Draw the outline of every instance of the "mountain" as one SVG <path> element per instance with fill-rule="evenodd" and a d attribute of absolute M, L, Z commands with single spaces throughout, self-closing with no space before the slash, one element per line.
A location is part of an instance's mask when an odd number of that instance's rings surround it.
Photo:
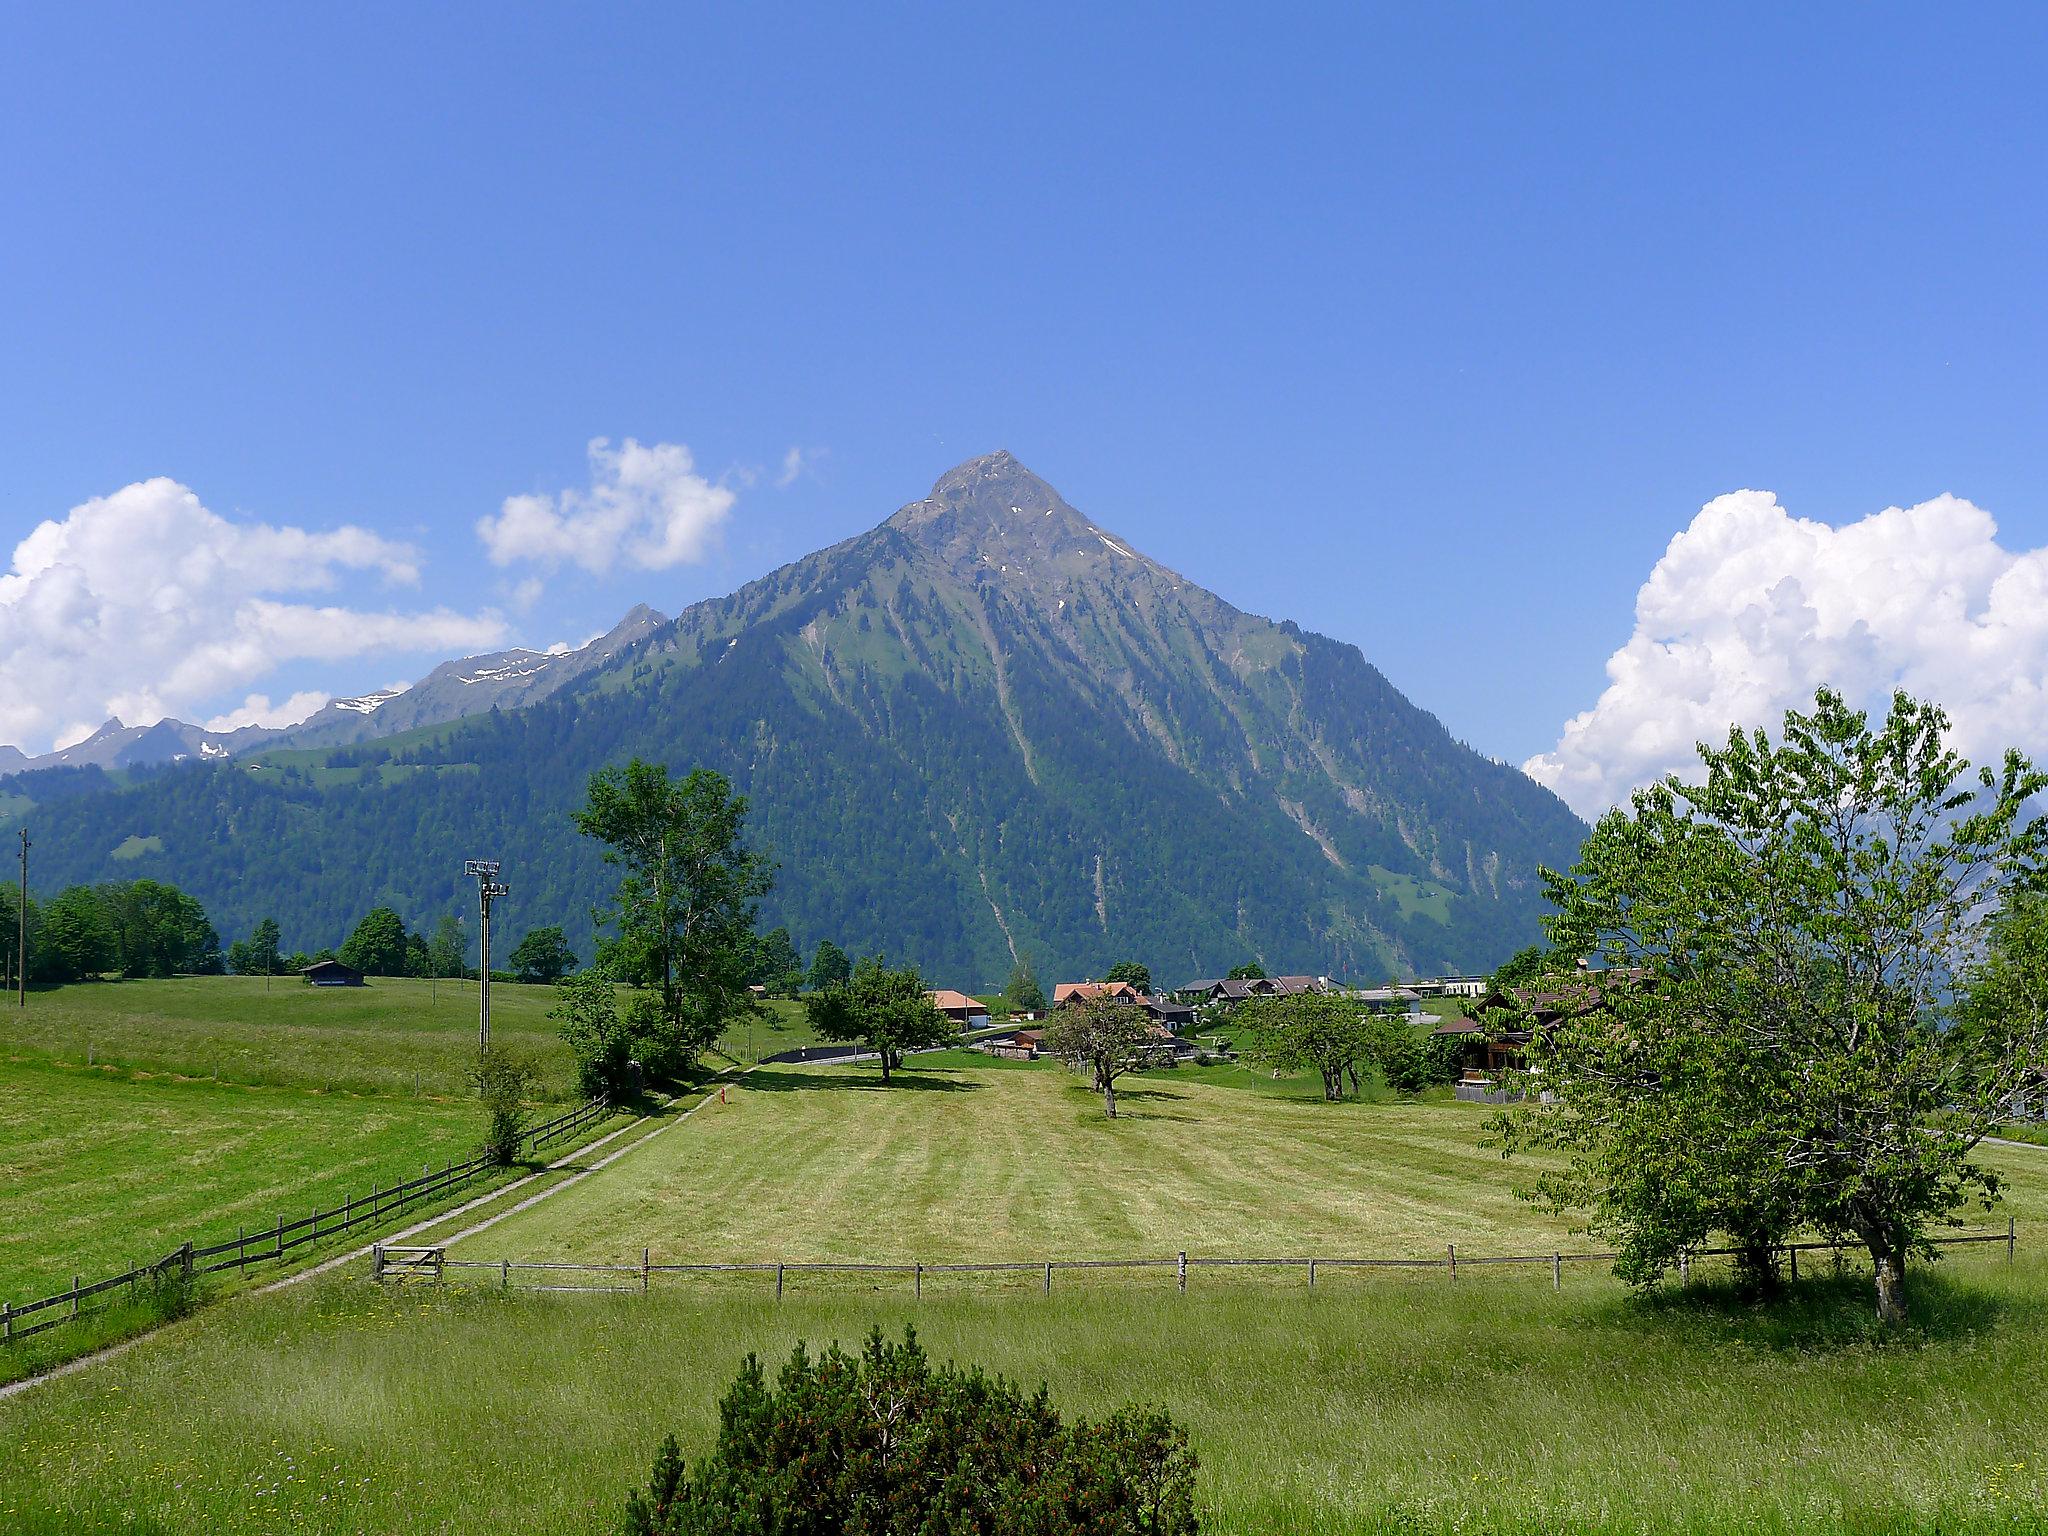
<path fill-rule="evenodd" d="M 128 726 L 114 717 L 83 741 L 31 759 L 14 748 L 0 748 L 0 773 L 68 767 L 130 768 L 172 763 L 188 759 L 225 759 L 262 743 L 276 733 L 249 726 L 228 732 L 214 732 L 168 718 L 147 726 Z"/>
<path fill-rule="evenodd" d="M 610 874 L 567 822 L 591 770 L 632 755 L 723 770 L 751 797 L 753 834 L 781 866 L 763 921 L 787 923 L 806 951 L 822 939 L 912 959 L 948 985 L 988 986 L 1023 952 L 1048 980 L 1096 973 L 1128 957 L 1175 981 L 1256 958 L 1272 969 L 1357 976 L 1487 966 L 1537 936 L 1538 863 L 1568 864 L 1585 829 L 1559 800 L 1514 769 L 1476 754 L 1403 696 L 1352 646 L 1246 613 L 1139 552 L 1002 452 L 964 463 L 878 526 L 664 622 L 645 614 L 596 661 L 537 700 L 389 735 L 394 699 L 363 713 L 374 735 L 322 752 L 153 770 L 130 785 L 38 807 L 46 881 L 158 873 L 196 892 L 231 936 L 274 914 L 296 945 L 332 944 L 368 906 L 389 901 L 418 921 L 462 901 L 461 860 L 490 854 L 506 861 L 513 927 L 561 921 L 581 943 Z"/>
<path fill-rule="evenodd" d="M 613 629 L 577 649 L 543 652 L 519 648 L 443 663 L 417 685 L 332 701 L 303 723 L 283 730 L 266 746 L 306 747 L 343 745 L 395 734 L 421 726 L 440 724 L 495 709 L 517 708 L 537 702 L 615 659 L 624 648 L 670 622 L 644 603 L 631 610 Z"/>

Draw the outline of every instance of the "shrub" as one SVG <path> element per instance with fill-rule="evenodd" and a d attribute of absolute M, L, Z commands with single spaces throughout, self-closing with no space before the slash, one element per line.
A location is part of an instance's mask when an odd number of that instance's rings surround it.
<path fill-rule="evenodd" d="M 1099 1423 L 1063 1423 L 1043 1387 L 1030 1398 L 1006 1380 L 949 1364 L 934 1368 L 909 1329 L 899 1346 L 874 1331 L 857 1357 L 831 1346 L 814 1360 L 800 1343 L 771 1388 L 753 1355 L 720 1403 L 721 1428 L 713 1451 L 693 1468 L 687 1466 L 672 1435 L 662 1445 L 648 1490 L 628 1499 L 626 1529 L 633 1536 L 822 1536 L 861 1532 L 863 1536 L 1139 1536 L 1191 1536 L 1199 1529 L 1193 1503 L 1194 1457 L 1181 1430 L 1162 1409 L 1126 1405 Z"/>
<path fill-rule="evenodd" d="M 498 1166 L 508 1166 L 516 1161 L 525 1135 L 527 1117 L 526 1102 L 540 1079 L 534 1064 L 524 1058 L 495 1047 L 483 1056 L 473 1077 L 486 1118 L 486 1133 L 482 1151 Z"/>

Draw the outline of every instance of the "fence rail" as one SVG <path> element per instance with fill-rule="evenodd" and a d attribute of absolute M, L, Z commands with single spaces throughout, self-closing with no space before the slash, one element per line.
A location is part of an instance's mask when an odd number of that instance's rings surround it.
<path fill-rule="evenodd" d="M 515 1274 L 634 1277 L 638 1285 L 584 1285 L 536 1283 L 522 1288 L 539 1291 L 648 1291 L 654 1277 L 666 1275 L 773 1274 L 777 1299 L 783 1296 L 788 1276 L 802 1274 L 898 1275 L 911 1277 L 916 1295 L 921 1296 L 925 1276 L 1030 1272 L 1042 1275 L 1042 1289 L 1049 1295 L 1057 1272 L 1174 1270 L 1179 1291 L 1186 1291 L 1191 1270 L 1259 1268 L 1303 1271 L 1312 1289 L 1321 1270 L 1415 1270 L 1443 1272 L 1454 1282 L 1461 1267 L 1539 1265 L 1550 1269 L 1554 1287 L 1561 1288 L 1566 1264 L 1613 1261 L 1618 1255 L 1610 1251 L 1496 1255 L 1460 1253 L 1455 1244 L 1446 1243 L 1444 1257 L 1359 1257 L 1337 1256 L 1217 1257 L 1180 1253 L 1162 1257 L 961 1262 L 787 1260 L 654 1262 L 646 1249 L 638 1263 L 452 1258 L 436 1248 L 431 1266 L 420 1265 L 413 1256 L 425 1251 L 378 1248 L 373 1256 L 373 1278 L 399 1280 L 425 1273 L 439 1281 L 450 1271 L 481 1271 L 496 1275 L 502 1288 L 511 1288 Z M 2019 1239 L 2014 1219 L 2003 1229 L 1931 1238 L 1935 1247 L 2002 1244 L 2008 1261 L 2015 1258 Z M 1843 1254 L 1853 1250 L 1841 1243 L 1811 1241 L 1780 1245 L 1796 1279 L 1800 1252 Z M 1735 1257 L 1741 1250 L 1728 1247 L 1690 1250 L 1678 1265 L 1681 1281 L 1688 1279 L 1694 1260 Z"/>
<path fill-rule="evenodd" d="M 290 1220 L 280 1213 L 274 1226 L 239 1232 L 236 1238 L 200 1246 L 188 1241 L 160 1258 L 86 1285 L 75 1275 L 71 1288 L 22 1304 L 0 1303 L 0 1344 L 25 1338 L 83 1315 L 80 1303 L 118 1289 L 159 1281 L 174 1270 L 184 1278 L 278 1260 L 297 1247 L 362 1227 L 377 1225 L 394 1215 L 465 1186 L 496 1165 L 481 1155 L 371 1192 L 363 1197 L 345 1196 L 343 1204 Z M 613 1112 L 601 1095 L 527 1130 L 524 1140 L 529 1153 L 560 1141 Z M 24 1326 L 18 1320 L 61 1307 L 67 1308 L 61 1315 Z"/>

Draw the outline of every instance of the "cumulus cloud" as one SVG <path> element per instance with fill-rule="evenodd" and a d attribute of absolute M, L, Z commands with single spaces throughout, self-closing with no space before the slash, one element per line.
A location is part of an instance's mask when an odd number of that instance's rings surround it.
<path fill-rule="evenodd" d="M 239 707 L 214 716 L 202 722 L 206 730 L 218 732 L 228 732 L 251 726 L 277 728 L 302 722 L 329 702 L 331 695 L 317 691 L 300 691 L 275 704 L 266 694 L 250 693 Z"/>
<path fill-rule="evenodd" d="M 506 497 L 498 514 L 478 519 L 477 532 L 491 560 L 502 567 L 526 561 L 549 568 L 572 563 L 599 575 L 622 563 L 640 569 L 661 570 L 703 559 L 730 513 L 736 493 L 698 473 L 688 447 L 669 443 L 643 445 L 629 437 L 615 449 L 606 438 L 589 442 L 590 487 L 565 489 L 557 495 L 531 494 Z"/>
<path fill-rule="evenodd" d="M 346 658 L 373 652 L 478 648 L 500 641 L 504 625 L 492 615 L 468 616 L 440 608 L 422 612 L 376 611 L 302 600 L 305 594 L 330 592 L 346 576 L 405 586 L 418 580 L 418 556 L 410 547 L 353 526 L 322 532 L 228 520 L 207 509 L 194 492 L 170 479 L 137 482 L 40 524 L 16 545 L 10 571 L 0 575 L 0 739 L 32 749 L 82 738 L 110 714 L 132 724 L 211 710 L 292 660 Z M 241 711 L 271 711 L 267 697 L 246 698 Z"/>
<path fill-rule="evenodd" d="M 2013 551 L 2001 546 L 1990 514 L 1948 494 L 1909 508 L 1892 507 L 1840 528 L 1791 516 L 1770 493 L 1744 490 L 1711 500 L 1671 543 L 1637 595 L 1635 633 L 1607 662 L 1608 685 L 1593 707 L 1566 722 L 1555 750 L 1530 758 L 1524 770 L 1590 817 L 1657 776 L 1697 765 L 1696 742 L 1723 740 L 1731 725 L 1773 725 L 1825 682 L 1864 706 L 1881 707 L 1895 686 L 1942 705 L 1953 719 L 1953 745 L 1981 763 L 2013 745 L 2048 756 L 2048 549 Z"/>

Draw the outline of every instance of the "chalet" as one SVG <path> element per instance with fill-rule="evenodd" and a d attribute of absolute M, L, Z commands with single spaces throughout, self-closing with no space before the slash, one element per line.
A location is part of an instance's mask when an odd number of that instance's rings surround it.
<path fill-rule="evenodd" d="M 1266 978 L 1267 995 L 1282 996 L 1325 993 L 1332 988 L 1328 977 L 1294 975 Z"/>
<path fill-rule="evenodd" d="M 989 1022 L 987 1005 L 976 999 L 954 990 L 940 989 L 925 994 L 935 1007 L 964 1030 L 986 1028 Z"/>
<path fill-rule="evenodd" d="M 1253 997 L 1271 995 L 1273 985 L 1267 978 L 1227 978 L 1190 982 L 1177 989 L 1175 995 L 1182 1002 L 1197 1006 L 1216 1003 L 1236 1003 Z"/>
<path fill-rule="evenodd" d="M 1503 1103 L 1523 1096 L 1519 1091 L 1501 1086 L 1500 1078 L 1512 1073 L 1540 1073 L 1541 1068 L 1530 1064 L 1531 1049 L 1545 1031 L 1565 1019 L 1579 1017 L 1602 1008 L 1604 987 L 1642 981 L 1648 973 L 1642 970 L 1582 972 L 1575 976 L 1550 978 L 1531 988 L 1491 989 L 1471 1002 L 1472 1016 L 1445 1020 L 1432 1033 L 1439 1038 L 1462 1038 L 1473 1044 L 1471 1057 L 1454 1089 L 1458 1098 L 1491 1103 Z M 1479 1020 L 1495 1009 L 1511 1011 L 1518 1020 L 1514 1027 L 1490 1030 Z"/>
<path fill-rule="evenodd" d="M 304 968 L 300 973 L 308 984 L 322 987 L 345 986 L 361 986 L 365 984 L 363 973 L 337 959 L 326 959 L 314 963 Z"/>
<path fill-rule="evenodd" d="M 1018 1030 L 1011 1034 L 984 1041 L 982 1048 L 989 1054 L 1002 1059 L 1030 1061 L 1037 1059 L 1043 1045 L 1043 1032 L 1036 1030 Z"/>
<path fill-rule="evenodd" d="M 1125 981 L 1104 982 L 1056 983 L 1053 1001 L 1054 1008 L 1078 1007 L 1099 997 L 1119 1002 L 1136 1002 L 1142 995 L 1136 987 Z"/>

